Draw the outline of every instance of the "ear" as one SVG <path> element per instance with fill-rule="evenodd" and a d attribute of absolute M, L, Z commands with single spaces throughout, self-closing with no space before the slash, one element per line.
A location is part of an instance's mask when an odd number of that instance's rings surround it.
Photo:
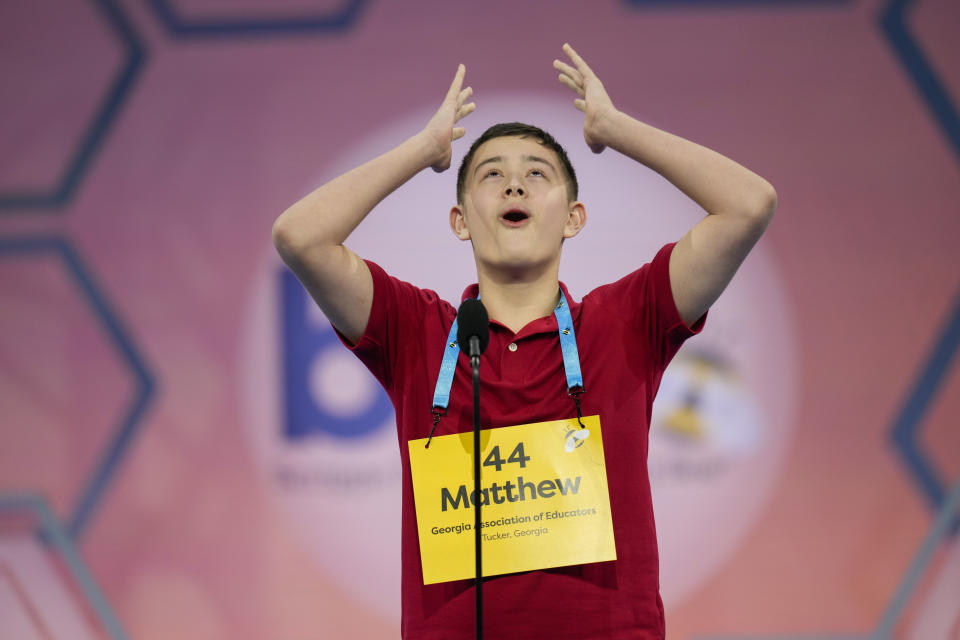
<path fill-rule="evenodd" d="M 564 229 L 564 238 L 571 238 L 577 235 L 586 224 L 587 218 L 585 207 L 582 202 L 576 201 L 570 202 L 568 217 Z"/>
<path fill-rule="evenodd" d="M 460 205 L 456 205 L 450 209 L 449 222 L 451 229 L 458 239 L 463 240 L 470 240 L 470 234 L 466 224 L 465 217 L 462 207 Z"/>

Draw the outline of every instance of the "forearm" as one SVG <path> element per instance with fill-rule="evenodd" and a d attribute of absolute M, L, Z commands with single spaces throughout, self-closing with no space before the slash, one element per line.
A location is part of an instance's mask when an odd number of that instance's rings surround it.
<path fill-rule="evenodd" d="M 630 157 L 660 174 L 697 203 L 709 214 L 744 216 L 766 223 L 772 215 L 776 205 L 776 194 L 769 182 L 736 162 L 703 146 L 643 123 L 619 111 L 614 111 L 608 115 L 599 118 L 595 128 L 597 141 Z"/>
<path fill-rule="evenodd" d="M 395 148 L 336 178 L 318 188 L 290 207 L 279 216 L 273 225 L 273 241 L 286 261 L 306 251 L 314 251 L 341 245 L 377 204 L 419 172 L 430 165 L 435 154 L 427 137 L 420 133 L 410 138 Z"/>

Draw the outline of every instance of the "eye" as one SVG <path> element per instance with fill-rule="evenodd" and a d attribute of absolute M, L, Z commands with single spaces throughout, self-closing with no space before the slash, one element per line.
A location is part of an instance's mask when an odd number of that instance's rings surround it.
<path fill-rule="evenodd" d="M 532 169 L 529 174 L 529 175 L 539 177 L 545 177 L 545 173 L 542 170 L 538 169 Z"/>
<path fill-rule="evenodd" d="M 484 174 L 484 178 L 493 176 L 497 176 L 501 174 L 500 173 L 498 169 L 490 169 Z"/>

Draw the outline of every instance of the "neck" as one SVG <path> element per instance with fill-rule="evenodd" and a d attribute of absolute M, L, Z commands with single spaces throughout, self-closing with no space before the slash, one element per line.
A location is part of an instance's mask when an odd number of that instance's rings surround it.
<path fill-rule="evenodd" d="M 554 269 L 526 278 L 509 278 L 478 274 L 481 298 L 490 318 L 502 324 L 515 333 L 531 321 L 550 315 L 557 303 L 559 296 L 558 272 Z"/>

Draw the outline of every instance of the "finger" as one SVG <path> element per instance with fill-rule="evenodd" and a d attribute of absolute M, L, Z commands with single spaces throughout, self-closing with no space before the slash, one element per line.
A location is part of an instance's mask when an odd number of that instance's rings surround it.
<path fill-rule="evenodd" d="M 575 99 L 574 102 L 574 106 L 581 111 L 585 112 L 586 108 L 586 104 L 585 100 L 581 99 Z"/>
<path fill-rule="evenodd" d="M 455 140 L 460 138 L 465 135 L 465 128 L 461 127 L 456 127 L 452 129 L 452 135 L 451 140 Z"/>
<path fill-rule="evenodd" d="M 577 93 L 581 97 L 585 97 L 584 90 L 577 84 L 567 76 L 563 74 L 559 74 L 558 78 L 560 82 Z"/>
<path fill-rule="evenodd" d="M 463 79 L 465 75 L 465 65 L 459 64 L 453 81 L 449 89 L 445 99 L 452 99 L 460 93 L 462 87 Z"/>
<path fill-rule="evenodd" d="M 562 48 L 564 52 L 574 64 L 574 65 L 581 73 L 588 74 L 592 74 L 592 71 L 580 55 L 567 43 L 565 43 Z"/>
<path fill-rule="evenodd" d="M 459 92 L 457 99 L 457 105 L 463 105 L 467 98 L 473 95 L 473 88 L 468 86 L 468 87 Z"/>
<path fill-rule="evenodd" d="M 559 60 L 554 60 L 553 67 L 579 84 L 582 84 L 583 80 L 582 75 L 575 69 L 569 65 Z"/>
<path fill-rule="evenodd" d="M 476 107 L 475 103 L 469 103 L 461 106 L 458 110 L 454 121 L 458 121 L 467 115 L 468 115 L 474 111 Z"/>

